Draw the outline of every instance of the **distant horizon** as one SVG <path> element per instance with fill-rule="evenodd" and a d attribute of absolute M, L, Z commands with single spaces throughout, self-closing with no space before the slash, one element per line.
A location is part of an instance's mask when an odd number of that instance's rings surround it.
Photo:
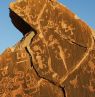
<path fill-rule="evenodd" d="M 13 0 L 6 0 L 8 1 L 1 0 L 0 3 L 0 28 L 1 26 L 0 31 L 0 53 L 1 53 L 6 49 L 9 47 L 11 47 L 17 43 L 23 36 L 22 35 L 18 30 L 19 29 L 16 29 L 12 23 L 10 18 L 9 15 L 9 4 L 11 1 L 15 1 Z M 95 29 L 95 15 L 94 11 L 95 7 L 95 0 L 57 0 L 60 1 L 62 3 L 74 13 L 84 21 L 91 27 L 94 29 Z"/>

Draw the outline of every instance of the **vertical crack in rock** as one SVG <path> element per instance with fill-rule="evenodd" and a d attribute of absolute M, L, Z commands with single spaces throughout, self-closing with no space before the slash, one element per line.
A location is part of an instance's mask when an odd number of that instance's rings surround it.
<path fill-rule="evenodd" d="M 35 68 L 32 61 L 32 57 L 27 48 L 26 46 L 25 48 L 30 57 L 31 66 L 33 66 L 33 68 L 38 76 L 39 77 L 44 79 L 47 80 L 54 85 L 56 85 L 56 83 L 52 82 L 52 81 L 45 78 L 39 75 L 39 74 Z M 59 85 L 58 87 L 60 87 Z"/>
<path fill-rule="evenodd" d="M 33 67 L 33 68 L 36 73 L 38 77 L 48 81 L 50 83 L 54 85 L 55 86 L 56 86 L 62 90 L 64 97 L 66 97 L 65 89 L 58 85 L 52 81 L 41 76 L 39 74 L 35 68 L 32 61 L 32 57 L 27 48 L 26 46 L 25 48 L 30 57 L 31 67 Z"/>
<path fill-rule="evenodd" d="M 64 96 L 65 97 L 67 97 L 65 89 L 65 87 L 62 88 L 62 89 Z"/>

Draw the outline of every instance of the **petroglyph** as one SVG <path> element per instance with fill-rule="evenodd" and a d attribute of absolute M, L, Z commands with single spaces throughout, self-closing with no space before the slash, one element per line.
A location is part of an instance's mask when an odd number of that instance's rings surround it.
<path fill-rule="evenodd" d="M 0 97 L 77 97 L 95 97 L 95 43 L 95 39 L 94 30 L 91 28 L 76 15 L 70 11 L 67 7 L 63 5 L 56 0 L 17 0 L 11 3 L 10 4 L 10 15 L 12 22 L 17 29 L 21 31 L 24 36 L 23 37 L 19 42 L 12 47 L 5 50 L 0 56 Z"/>

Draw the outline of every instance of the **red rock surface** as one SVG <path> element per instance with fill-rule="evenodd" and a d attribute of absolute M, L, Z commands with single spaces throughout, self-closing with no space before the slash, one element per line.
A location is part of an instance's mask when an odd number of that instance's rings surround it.
<path fill-rule="evenodd" d="M 84 22 L 80 19 L 66 7 L 55 0 L 15 0 L 17 1 L 11 3 L 10 6 L 10 16 L 15 27 L 21 31 L 24 36 L 22 40 L 13 47 L 12 48 L 8 48 L 0 57 L 0 97 L 95 97 L 95 42 L 95 38 L 94 31 Z"/>

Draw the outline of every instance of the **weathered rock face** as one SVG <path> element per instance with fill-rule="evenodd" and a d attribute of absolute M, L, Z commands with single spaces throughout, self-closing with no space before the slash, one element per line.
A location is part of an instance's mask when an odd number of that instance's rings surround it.
<path fill-rule="evenodd" d="M 24 37 L 22 40 L 13 47 L 6 50 L 0 57 L 0 91 L 0 96 L 3 97 L 77 97 L 95 97 L 95 47 L 95 43 L 94 39 L 93 30 L 85 23 L 69 10 L 64 6 L 58 2 L 54 0 L 15 0 L 17 1 L 11 3 L 10 6 L 10 16 L 12 20 L 12 22 L 15 26 L 18 29 L 23 33 Z"/>
<path fill-rule="evenodd" d="M 26 52 L 25 48 L 22 48 L 21 45 L 19 49 L 18 46 L 16 49 L 12 48 L 7 49 L 0 57 L 0 97 L 64 97 L 62 90 L 58 87 L 47 80 L 44 79 L 39 77 L 35 71 L 32 64 L 31 63 L 30 57 L 28 53 Z"/>
<path fill-rule="evenodd" d="M 26 22 L 33 28 L 38 32 L 36 33 L 44 35 L 45 38 L 48 32 L 48 34 L 50 33 L 55 35 L 56 33 L 60 38 L 60 36 L 78 44 L 86 47 L 90 47 L 92 42 L 91 33 L 91 29 L 82 21 L 74 14 L 64 6 L 57 2 L 55 2 L 52 0 L 15 0 L 17 1 L 10 4 L 10 9 L 14 12 Z M 85 39 L 84 40 L 84 35 L 87 38 Z M 18 23 L 17 19 L 15 22 Z M 80 33 L 76 32 L 79 31 Z M 41 37 L 39 35 L 37 36 Z"/>

